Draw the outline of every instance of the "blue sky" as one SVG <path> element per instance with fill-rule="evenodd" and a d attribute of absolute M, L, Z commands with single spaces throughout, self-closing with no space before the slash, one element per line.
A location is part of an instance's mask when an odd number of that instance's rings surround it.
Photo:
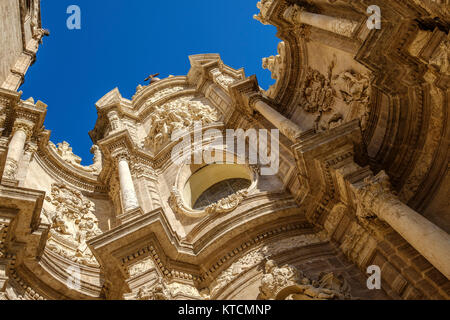
<path fill-rule="evenodd" d="M 66 140 L 71 144 L 75 153 L 82 157 L 84 165 L 91 163 L 92 155 L 88 152 L 92 144 L 87 132 L 94 128 L 97 115 L 94 103 L 116 86 L 125 98 L 131 98 L 138 84 L 142 84 L 148 74 L 160 72 L 162 77 L 187 74 L 190 66 L 188 55 L 204 53 L 219 53 L 226 64 L 236 69 L 244 67 L 247 75 L 256 74 L 262 87 L 266 88 L 273 83 L 269 72 L 261 68 L 261 58 L 275 54 L 279 39 L 275 38 L 276 30 L 273 26 L 265 26 L 253 19 L 253 14 L 257 13 L 256 0 L 193 0 L 188 1 L 116 0 L 41 0 L 43 27 L 50 29 L 51 37 L 46 37 L 38 53 L 37 61 L 28 71 L 24 85 L 19 89 L 23 91 L 23 100 L 31 96 L 49 105 L 45 127 L 52 131 L 51 140 L 56 143 Z M 66 12 L 69 5 L 78 5 L 81 9 L 81 30 L 69 30 L 65 23 L 69 16 Z"/>

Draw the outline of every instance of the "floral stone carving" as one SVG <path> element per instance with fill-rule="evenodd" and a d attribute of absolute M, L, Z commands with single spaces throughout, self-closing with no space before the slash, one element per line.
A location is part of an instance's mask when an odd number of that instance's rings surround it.
<path fill-rule="evenodd" d="M 268 300 L 320 300 L 343 299 L 350 299 L 350 288 L 347 283 L 342 277 L 338 277 L 331 273 L 321 273 L 317 280 L 311 280 L 295 267 L 290 265 L 286 265 L 282 267 L 278 267 L 274 260 L 268 260 L 265 265 L 264 275 L 261 282 L 259 299 Z"/>
<path fill-rule="evenodd" d="M 71 260 L 78 263 L 89 266 L 98 266 L 97 262 L 86 243 L 90 239 L 103 233 L 98 226 L 98 220 L 94 213 L 95 206 L 94 203 L 82 195 L 80 191 L 72 189 L 61 183 L 56 183 L 52 185 L 51 194 L 44 199 L 55 209 L 51 211 L 43 210 L 45 222 L 51 225 L 50 233 L 46 248 Z"/>

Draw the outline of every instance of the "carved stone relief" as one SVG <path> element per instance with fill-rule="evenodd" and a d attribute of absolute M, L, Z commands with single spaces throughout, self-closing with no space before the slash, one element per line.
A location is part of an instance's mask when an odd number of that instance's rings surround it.
<path fill-rule="evenodd" d="M 235 193 L 212 204 L 208 206 L 204 209 L 200 211 L 196 212 L 196 210 L 190 208 L 185 205 L 182 197 L 176 188 L 174 188 L 169 199 L 169 204 L 172 209 L 176 212 L 188 215 L 198 215 L 202 213 L 207 214 L 212 214 L 217 213 L 221 214 L 228 213 L 236 209 L 239 205 L 245 198 L 249 192 L 246 190 L 242 190 Z"/>
<path fill-rule="evenodd" d="M 149 285 L 140 288 L 137 294 L 137 298 L 140 300 L 169 300 L 173 299 L 178 295 L 185 297 L 189 297 L 195 299 L 208 299 L 208 297 L 201 295 L 195 287 L 185 284 L 175 282 L 168 284 L 164 280 L 160 279 L 155 282 Z"/>
<path fill-rule="evenodd" d="M 178 92 L 180 92 L 187 89 L 187 86 L 175 86 L 173 87 L 167 88 L 160 90 L 159 90 L 153 94 L 149 97 L 144 105 L 144 108 L 148 107 L 152 104 L 162 99 Z M 143 88 L 142 86 L 141 91 Z"/>
<path fill-rule="evenodd" d="M 449 75 L 450 73 L 450 35 L 447 35 L 447 39 L 446 39 L 440 43 L 439 48 L 430 59 L 429 63 L 437 68 L 441 73 Z"/>
<path fill-rule="evenodd" d="M 194 100 L 193 96 L 187 96 L 185 97 L 179 98 L 166 103 L 160 106 L 154 106 L 150 118 L 150 130 L 145 141 L 145 145 L 153 150 L 157 150 L 170 140 L 173 133 L 180 130 L 185 130 L 194 126 L 194 122 L 199 122 L 203 125 L 210 124 L 219 121 L 219 113 L 212 107 L 199 100 Z"/>
<path fill-rule="evenodd" d="M 315 124 L 315 128 L 318 132 L 328 130 L 338 126 L 345 122 L 360 118 L 362 130 L 366 130 L 370 109 L 370 97 L 371 93 L 370 82 L 368 76 L 360 74 L 353 70 L 348 70 L 339 74 L 334 75 L 333 71 L 335 67 L 335 59 L 328 68 L 327 75 L 320 74 L 320 71 L 310 68 L 308 69 L 305 81 L 301 91 L 300 107 L 306 112 L 316 115 Z"/>
<path fill-rule="evenodd" d="M 103 233 L 98 226 L 98 218 L 94 215 L 95 207 L 94 203 L 82 195 L 80 191 L 70 188 L 63 184 L 59 183 L 52 184 L 51 194 L 45 198 L 46 202 L 54 209 L 50 210 L 43 210 L 43 221 L 51 225 L 49 237 L 46 248 L 75 262 L 89 266 L 98 266 L 97 262 L 86 243 L 86 241 Z"/>
<path fill-rule="evenodd" d="M 142 261 L 138 262 L 139 263 L 134 264 L 128 268 L 128 271 L 130 275 L 130 277 L 134 277 L 138 275 L 140 275 L 150 270 L 156 266 L 151 258 L 147 258 Z"/>
<path fill-rule="evenodd" d="M 210 287 L 211 296 L 213 296 L 241 275 L 241 274 L 273 256 L 286 251 L 305 246 L 320 243 L 326 240 L 324 234 L 307 234 L 281 240 L 275 243 L 271 243 L 250 252 L 245 255 L 232 264 L 232 265 L 222 272 L 212 283 Z"/>
<path fill-rule="evenodd" d="M 223 89 L 228 90 L 228 87 L 237 81 L 236 79 L 227 74 L 222 72 L 219 68 L 216 68 L 212 70 L 211 73 L 215 82 L 220 85 Z"/>
<path fill-rule="evenodd" d="M 261 282 L 259 299 L 268 300 L 282 299 L 291 300 L 320 300 L 343 299 L 350 299 L 350 287 L 343 277 L 336 276 L 332 273 L 321 273 L 317 280 L 312 280 L 304 275 L 302 272 L 295 267 L 290 265 L 286 265 L 282 267 L 278 267 L 274 260 L 268 260 L 265 265 L 264 271 L 264 275 Z"/>

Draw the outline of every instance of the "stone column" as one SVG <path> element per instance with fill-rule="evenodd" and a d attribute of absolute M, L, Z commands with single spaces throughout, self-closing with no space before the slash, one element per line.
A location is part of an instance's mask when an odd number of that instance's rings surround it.
<path fill-rule="evenodd" d="M 298 137 L 302 132 L 301 128 L 296 124 L 282 115 L 261 99 L 257 99 L 253 105 L 254 110 L 258 111 L 262 115 L 276 127 L 280 130 L 280 132 L 288 138 L 293 142 L 296 142 Z"/>
<path fill-rule="evenodd" d="M 9 144 L 7 156 L 5 164 L 4 176 L 9 179 L 15 180 L 19 162 L 23 154 L 26 141 L 31 136 L 33 124 L 25 120 L 16 121 L 13 130 L 13 135 L 11 140 Z"/>
<path fill-rule="evenodd" d="M 295 25 L 300 25 L 304 24 L 328 31 L 347 37 L 352 37 L 358 25 L 358 22 L 342 18 L 337 18 L 319 14 L 312 13 L 307 11 L 303 8 L 297 5 L 289 6 L 284 13 L 284 18 L 288 21 Z"/>
<path fill-rule="evenodd" d="M 139 207 L 139 204 L 134 186 L 130 169 L 127 156 L 123 155 L 119 155 L 117 164 L 118 168 L 121 194 L 124 213 Z"/>
<path fill-rule="evenodd" d="M 390 225 L 395 230 L 412 246 L 428 260 L 435 267 L 450 280 L 450 235 L 416 212 L 403 203 L 391 192 L 390 188 L 389 177 L 382 171 L 376 176 L 365 180 L 362 187 L 352 186 L 358 203 L 358 216 L 367 218 L 373 214 Z"/>

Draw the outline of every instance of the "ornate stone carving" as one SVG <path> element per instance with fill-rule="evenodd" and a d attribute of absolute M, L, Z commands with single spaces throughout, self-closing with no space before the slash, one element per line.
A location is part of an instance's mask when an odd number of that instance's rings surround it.
<path fill-rule="evenodd" d="M 33 133 L 33 130 L 34 124 L 30 121 L 23 119 L 16 119 L 13 126 L 12 133 L 14 136 L 15 132 L 20 130 L 24 132 L 25 132 L 26 136 L 27 136 L 27 140 L 30 139 Z"/>
<path fill-rule="evenodd" d="M 370 96 L 371 94 L 370 81 L 368 77 L 352 70 L 346 71 L 337 75 L 333 75 L 333 71 L 335 67 L 335 59 L 330 65 L 326 76 L 311 68 L 308 69 L 305 81 L 301 91 L 301 97 L 300 104 L 304 111 L 316 115 L 315 128 L 318 131 L 325 131 L 336 127 L 345 122 L 344 116 L 349 121 L 355 119 L 360 119 L 362 129 L 366 130 L 370 109 Z M 338 102 L 346 107 L 349 113 L 346 117 L 338 110 L 337 106 Z"/>
<path fill-rule="evenodd" d="M 202 210 L 196 210 L 192 209 L 185 205 L 182 197 L 176 188 L 174 188 L 169 199 L 169 204 L 172 209 L 176 212 L 192 216 L 199 216 L 205 214 L 223 214 L 231 212 L 236 209 L 239 205 L 245 198 L 249 192 L 247 190 L 243 190 L 239 191 L 220 200 L 208 206 Z"/>
<path fill-rule="evenodd" d="M 236 79 L 222 72 L 219 68 L 216 68 L 212 70 L 211 73 L 215 82 L 220 85 L 220 86 L 226 90 L 228 90 L 228 87 L 237 81 Z"/>
<path fill-rule="evenodd" d="M 298 24 L 300 25 L 304 23 L 301 20 L 301 14 L 304 10 L 304 8 L 296 4 L 295 5 L 289 6 L 285 11 L 283 15 L 284 19 L 293 24 Z"/>
<path fill-rule="evenodd" d="M 378 205 L 380 201 L 387 202 L 391 200 L 398 200 L 397 198 L 391 190 L 391 185 L 389 179 L 389 177 L 384 170 L 379 172 L 376 176 L 367 177 L 364 181 L 364 185 L 360 188 L 356 189 L 357 199 L 358 206 L 357 207 L 357 216 L 361 218 L 373 218 L 377 217 L 375 213 L 377 211 Z"/>
<path fill-rule="evenodd" d="M 169 300 L 171 299 L 171 295 L 165 284 L 162 280 L 161 280 L 151 285 L 145 286 L 140 289 L 139 290 L 137 296 L 138 300 Z"/>
<path fill-rule="evenodd" d="M 277 90 L 276 90 L 279 85 L 279 82 L 283 75 L 285 71 L 286 65 L 286 50 L 284 42 L 280 42 L 278 46 L 278 55 L 269 57 L 262 60 L 262 65 L 263 69 L 268 69 L 271 73 L 272 78 L 278 81 L 268 89 L 265 93 L 269 98 L 274 98 Z"/>
<path fill-rule="evenodd" d="M 439 47 L 431 58 L 429 62 L 429 63 L 437 68 L 441 73 L 449 75 L 450 73 L 450 34 L 449 36 L 448 34 L 446 39 L 440 43 Z"/>
<path fill-rule="evenodd" d="M 45 198 L 46 202 L 54 208 L 52 211 L 44 210 L 44 220 L 51 225 L 50 233 L 50 237 L 47 243 L 47 248 L 75 262 L 90 266 L 99 266 L 87 245 L 86 241 L 103 233 L 98 226 L 98 220 L 94 213 L 95 207 L 94 203 L 82 195 L 80 191 L 68 187 L 61 183 L 56 183 L 52 185 L 51 194 Z"/>
<path fill-rule="evenodd" d="M 260 248 L 251 251 L 239 259 L 221 273 L 212 283 L 210 286 L 211 297 L 217 294 L 220 290 L 228 285 L 242 274 L 257 265 L 273 256 L 289 250 L 309 245 L 320 243 L 324 241 L 321 234 L 306 234 L 280 240 L 276 242 L 267 244 Z"/>
<path fill-rule="evenodd" d="M 371 93 L 370 80 L 368 76 L 358 73 L 353 70 L 348 70 L 334 77 L 332 84 L 337 98 L 344 101 L 349 107 L 351 111 L 351 119 L 359 118 L 361 122 L 361 127 L 364 131 L 366 129 L 370 111 L 370 99 Z"/>
<path fill-rule="evenodd" d="M 185 86 L 175 86 L 173 87 L 167 88 L 159 90 L 150 96 L 147 100 L 144 106 L 145 108 L 150 106 L 154 103 L 169 96 L 178 92 L 180 92 L 187 89 L 187 87 Z M 143 88 L 141 85 L 141 90 L 149 86 L 144 86 Z M 140 91 L 139 89 L 137 93 L 141 92 Z"/>
<path fill-rule="evenodd" d="M 81 165 L 82 159 L 78 156 L 74 154 L 71 147 L 69 143 L 64 141 L 65 142 L 60 143 L 56 146 L 53 142 L 49 141 L 49 145 L 50 149 L 54 151 L 62 160 L 74 168 L 79 169 L 86 172 L 97 174 L 101 171 L 102 167 L 102 157 L 101 152 L 98 146 L 93 145 L 90 152 L 94 154 L 94 159 L 93 157 L 94 164 L 89 166 L 85 166 Z"/>
<path fill-rule="evenodd" d="M 144 145 L 154 150 L 157 150 L 170 140 L 173 133 L 179 130 L 189 129 L 194 126 L 194 122 L 200 122 L 204 125 L 210 124 L 219 121 L 219 114 L 214 108 L 198 100 L 195 100 L 191 97 L 182 97 L 164 104 L 161 106 L 155 106 L 150 116 L 150 129 Z"/>
<path fill-rule="evenodd" d="M 292 300 L 319 300 L 346 299 L 350 299 L 350 289 L 347 283 L 343 277 L 338 277 L 331 273 L 320 273 L 318 280 L 312 280 L 306 277 L 303 273 L 293 266 L 287 265 L 279 268 L 274 260 L 270 260 L 265 263 L 264 275 L 261 282 L 259 298 L 265 300 L 283 299 Z"/>
<path fill-rule="evenodd" d="M 173 298 L 178 295 L 180 295 L 200 299 L 207 299 L 210 297 L 206 294 L 200 293 L 196 288 L 190 285 L 174 282 L 172 283 L 167 285 L 168 290 Z"/>
<path fill-rule="evenodd" d="M 261 11 L 256 15 L 254 15 L 254 19 L 259 21 L 263 24 L 265 25 L 269 25 L 270 23 L 270 21 L 268 19 L 268 12 L 270 8 L 274 1 L 275 0 L 262 0 L 257 3 L 257 8 Z"/>
<path fill-rule="evenodd" d="M 130 277 L 134 277 L 135 276 L 140 275 L 150 270 L 156 266 L 151 258 L 148 258 L 146 259 L 135 264 L 134 264 L 128 268 L 128 271 L 130 275 Z"/>
<path fill-rule="evenodd" d="M 111 111 L 107 114 L 110 123 L 111 129 L 111 133 L 113 133 L 122 130 L 123 126 L 121 120 L 117 111 Z"/>
<path fill-rule="evenodd" d="M 174 299 L 177 295 L 181 295 L 187 297 L 198 299 L 208 299 L 208 295 L 201 295 L 198 290 L 194 287 L 186 284 L 175 282 L 167 284 L 164 280 L 160 279 L 155 282 L 149 285 L 140 288 L 137 294 L 137 298 L 140 300 L 169 300 Z"/>

